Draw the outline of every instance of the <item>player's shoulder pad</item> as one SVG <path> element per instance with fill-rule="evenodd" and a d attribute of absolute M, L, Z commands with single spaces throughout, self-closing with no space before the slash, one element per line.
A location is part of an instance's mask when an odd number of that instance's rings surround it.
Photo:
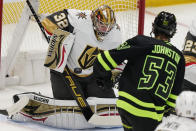
<path fill-rule="evenodd" d="M 144 36 L 140 35 L 137 35 L 133 37 L 126 40 L 126 42 L 130 45 L 134 45 L 139 44 L 137 43 L 138 39 L 143 39 Z"/>
<path fill-rule="evenodd" d="M 91 16 L 90 16 L 92 11 L 88 10 L 83 10 L 69 9 L 68 12 L 69 13 L 68 17 L 70 22 L 74 27 L 75 28 L 80 29 L 78 30 L 82 30 L 84 31 L 89 30 L 90 26 L 91 28 L 92 23 Z"/>
<path fill-rule="evenodd" d="M 196 57 L 196 54 L 195 49 L 196 51 L 196 45 L 195 47 L 196 43 L 196 36 L 192 35 L 189 31 L 186 36 L 185 41 L 183 45 L 183 50 L 182 51 L 184 55 L 190 55 L 188 56 Z"/>
<path fill-rule="evenodd" d="M 191 40 L 195 42 L 196 42 L 196 36 L 191 33 L 192 32 L 187 32 L 186 38 L 187 40 Z"/>
<path fill-rule="evenodd" d="M 53 23 L 57 25 L 59 29 L 60 28 L 61 29 L 72 33 L 74 29 L 74 28 L 70 22 L 68 15 L 69 15 L 68 10 L 69 9 L 66 9 L 59 11 L 52 14 L 48 16 L 47 15 L 47 19 L 51 21 Z"/>

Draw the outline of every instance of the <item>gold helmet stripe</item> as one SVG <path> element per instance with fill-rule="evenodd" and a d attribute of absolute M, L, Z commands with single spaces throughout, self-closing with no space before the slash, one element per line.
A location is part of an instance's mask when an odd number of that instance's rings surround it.
<path fill-rule="evenodd" d="M 105 10 L 100 10 L 101 20 L 102 22 L 107 23 L 107 19 L 106 21 L 107 15 L 106 17 L 107 13 L 106 15 L 107 11 L 106 13 Z"/>
<path fill-rule="evenodd" d="M 107 11 L 108 19 L 108 23 L 113 23 L 112 12 L 110 11 L 111 9 L 110 8 L 105 11 Z"/>

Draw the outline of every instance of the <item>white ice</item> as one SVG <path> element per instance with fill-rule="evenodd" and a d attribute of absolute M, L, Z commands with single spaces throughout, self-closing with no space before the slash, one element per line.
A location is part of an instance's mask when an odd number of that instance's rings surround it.
<path fill-rule="evenodd" d="M 182 50 L 182 44 L 183 46 L 185 36 L 189 28 L 188 27 L 190 24 L 192 20 L 196 16 L 195 11 L 196 13 L 196 3 L 192 4 L 186 4 L 182 5 L 170 6 L 154 8 L 146 8 L 145 23 L 145 29 L 144 34 L 149 36 L 151 29 L 152 22 L 156 14 L 160 12 L 161 11 L 168 11 L 173 13 L 176 15 L 178 24 L 177 28 L 177 32 L 173 39 L 172 38 L 171 43 L 181 50 Z M 45 84 L 29 86 L 18 86 L 6 87 L 5 89 L 1 89 L 0 92 L 0 109 L 3 109 L 12 105 L 12 96 L 17 93 L 28 92 L 40 92 L 44 95 L 52 97 L 52 91 L 51 93 L 50 83 Z M 9 120 L 4 116 L 0 114 L 0 131 L 8 131 L 12 130 L 17 131 L 65 131 L 65 129 L 59 129 L 53 128 L 46 126 L 30 123 L 22 123 L 16 122 Z M 112 129 L 95 129 L 92 131 L 121 131 L 124 129 L 122 128 L 116 128 Z"/>

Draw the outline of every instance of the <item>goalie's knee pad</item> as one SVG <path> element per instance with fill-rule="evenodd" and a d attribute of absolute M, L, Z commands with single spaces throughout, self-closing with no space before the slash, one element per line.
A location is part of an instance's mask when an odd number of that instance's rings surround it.
<path fill-rule="evenodd" d="M 35 122 L 41 124 L 50 126 L 58 128 L 73 129 L 80 129 L 95 128 L 95 125 L 91 124 L 87 122 L 82 114 L 77 112 L 77 109 L 75 113 L 71 108 L 69 109 L 64 109 L 68 111 L 59 110 L 53 111 L 51 112 L 54 112 L 50 114 L 50 115 L 46 113 L 45 115 L 35 115 L 37 116 L 30 114 L 25 113 L 27 112 L 22 111 L 14 115 L 12 115 L 11 119 L 16 121 L 31 122 Z"/>

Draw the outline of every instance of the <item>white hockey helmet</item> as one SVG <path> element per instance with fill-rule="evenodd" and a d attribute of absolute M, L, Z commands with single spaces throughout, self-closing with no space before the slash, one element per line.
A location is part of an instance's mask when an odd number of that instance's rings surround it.
<path fill-rule="evenodd" d="M 191 118 L 196 118 L 196 92 L 190 91 L 184 91 L 177 97 L 176 104 L 176 111 L 177 115 Z"/>

